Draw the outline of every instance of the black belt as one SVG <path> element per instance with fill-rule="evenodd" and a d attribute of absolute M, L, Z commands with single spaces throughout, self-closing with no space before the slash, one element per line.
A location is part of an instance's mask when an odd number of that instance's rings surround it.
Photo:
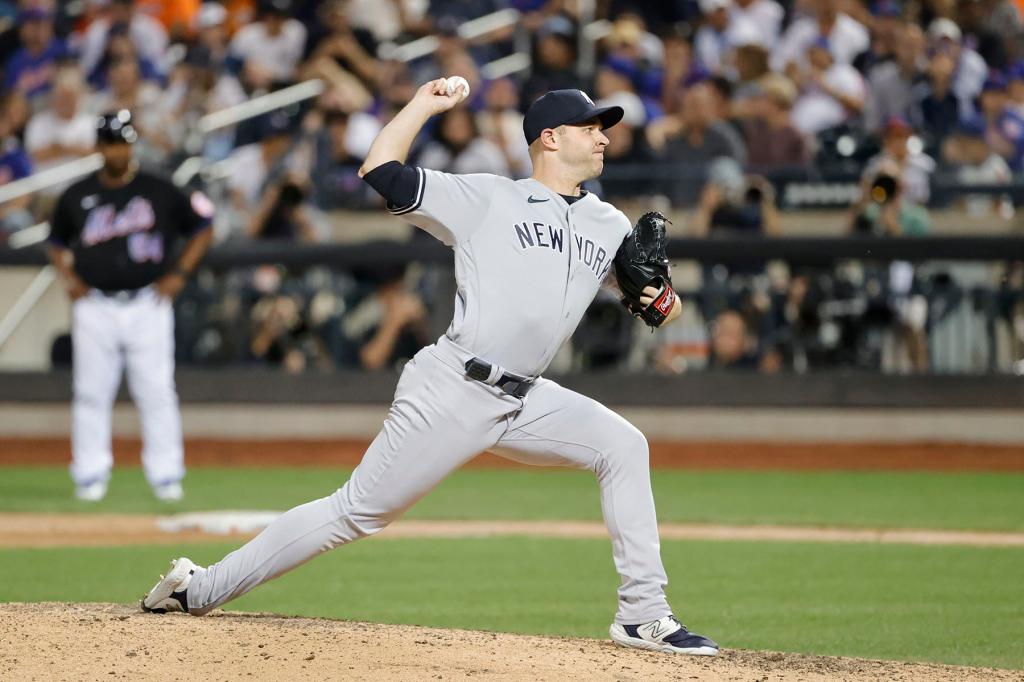
<path fill-rule="evenodd" d="M 143 288 L 139 288 L 135 289 L 115 290 L 97 289 L 103 296 L 110 298 L 115 299 L 121 302 L 125 302 L 133 300 L 143 291 Z"/>
<path fill-rule="evenodd" d="M 493 384 L 508 394 L 520 399 L 526 396 L 527 392 L 533 387 L 534 381 L 528 378 L 504 373 Z M 466 375 L 470 378 L 483 383 L 488 383 L 493 367 L 488 363 L 477 358 L 472 358 L 465 363 Z"/>

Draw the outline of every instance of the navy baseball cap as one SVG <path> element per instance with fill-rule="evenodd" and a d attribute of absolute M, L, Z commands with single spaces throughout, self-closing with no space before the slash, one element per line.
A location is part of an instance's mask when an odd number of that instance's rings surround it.
<path fill-rule="evenodd" d="M 583 91 L 575 89 L 552 90 L 539 98 L 529 107 L 524 119 L 523 128 L 527 143 L 532 144 L 545 129 L 552 129 L 562 125 L 578 124 L 595 118 L 599 119 L 604 129 L 610 128 L 621 120 L 625 112 L 620 106 L 597 107 L 592 99 Z"/>
<path fill-rule="evenodd" d="M 137 132 L 132 124 L 132 117 L 130 111 L 126 109 L 106 113 L 99 116 L 96 121 L 97 140 L 102 143 L 122 143 L 133 144 L 138 138 Z"/>

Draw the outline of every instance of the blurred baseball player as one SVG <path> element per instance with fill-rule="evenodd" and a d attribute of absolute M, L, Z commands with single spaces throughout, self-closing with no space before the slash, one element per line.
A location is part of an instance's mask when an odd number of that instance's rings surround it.
<path fill-rule="evenodd" d="M 187 196 L 170 182 L 139 171 L 131 147 L 138 137 L 129 110 L 120 110 L 97 118 L 98 148 L 105 162 L 101 170 L 69 187 L 60 197 L 52 216 L 49 257 L 60 273 L 72 303 L 73 385 L 72 463 L 70 469 L 79 500 L 98 501 L 105 497 L 113 461 L 111 447 L 111 410 L 123 372 L 127 368 L 129 390 L 139 410 L 143 439 L 142 461 L 147 479 L 158 499 L 175 502 L 183 497 L 181 482 L 185 472 L 178 401 L 174 381 L 174 325 L 172 303 L 211 242 L 212 203 L 198 191 Z M 177 247 L 182 237 L 188 240 L 179 255 Z"/>
<path fill-rule="evenodd" d="M 144 611 L 185 611 L 199 616 L 330 549 L 380 531 L 460 466 L 485 449 L 528 464 L 569 466 L 594 471 L 600 484 L 602 506 L 620 579 L 618 609 L 609 634 L 620 645 L 674 653 L 715 655 L 719 649 L 712 640 L 690 632 L 673 616 L 664 591 L 667 579 L 662 563 L 645 437 L 627 421 L 600 404 L 540 376 L 560 346 L 570 337 L 615 261 L 617 278 L 629 309 L 653 325 L 673 320 L 682 310 L 669 281 L 642 288 L 642 295 L 631 301 L 619 271 L 648 258 L 641 250 L 647 229 L 663 229 L 663 217 L 644 216 L 635 231 L 620 211 L 580 188 L 582 182 L 600 175 L 607 138 L 601 130 L 617 123 L 624 113 L 620 107 L 599 108 L 580 90 L 550 91 L 531 106 L 523 124 L 534 167 L 533 177 L 518 181 L 487 174 L 453 175 L 404 164 L 411 143 L 430 117 L 453 107 L 461 99 L 461 89 L 447 95 L 445 78 L 426 83 L 376 138 L 363 166 L 364 179 L 387 200 L 390 213 L 405 217 L 454 249 L 457 290 L 454 319 L 446 333 L 405 365 L 385 424 L 346 484 L 332 495 L 287 511 L 248 544 L 205 569 L 181 557 L 142 600 Z"/>

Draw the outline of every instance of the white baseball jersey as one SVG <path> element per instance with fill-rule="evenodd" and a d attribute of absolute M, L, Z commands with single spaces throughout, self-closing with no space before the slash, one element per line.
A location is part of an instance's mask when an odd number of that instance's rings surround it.
<path fill-rule="evenodd" d="M 520 375 L 535 376 L 543 372 L 565 340 L 571 336 L 610 269 L 615 254 L 632 225 L 623 213 L 590 192 L 570 205 L 564 198 L 534 179 L 513 180 L 489 174 L 456 175 L 418 168 L 419 183 L 414 204 L 390 210 L 425 230 L 454 249 L 457 292 L 454 318 L 447 334 L 452 341 L 486 361 Z"/>

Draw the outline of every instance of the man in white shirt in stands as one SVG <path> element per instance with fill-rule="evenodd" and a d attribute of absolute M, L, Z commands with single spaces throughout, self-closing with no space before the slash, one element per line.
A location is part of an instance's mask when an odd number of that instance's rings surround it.
<path fill-rule="evenodd" d="M 827 38 L 835 62 L 841 64 L 851 64 L 856 56 L 869 48 L 869 32 L 862 24 L 846 14 L 838 11 L 838 0 L 814 0 L 814 15 L 796 19 L 785 32 L 771 56 L 770 67 L 775 71 L 785 71 L 790 63 L 800 64 L 804 61 L 808 48 L 821 37 Z"/>
<path fill-rule="evenodd" d="M 755 43 L 771 50 L 778 43 L 784 11 L 780 4 L 774 0 L 733 0 L 729 10 L 731 22 L 743 22 L 758 29 L 760 39 Z"/>
<path fill-rule="evenodd" d="M 298 21 L 289 17 L 292 12 L 292 4 L 290 0 L 262 0 L 260 4 L 260 19 L 240 29 L 232 41 L 230 48 L 231 56 L 243 62 L 253 63 L 269 71 L 275 80 L 282 81 L 294 80 L 298 64 L 302 57 L 307 36 L 305 27 Z"/>
<path fill-rule="evenodd" d="M 32 158 L 36 173 L 85 156 L 95 151 L 96 136 L 95 117 L 82 108 L 85 86 L 81 72 L 75 67 L 64 67 L 56 75 L 48 106 L 32 116 L 27 125 L 25 135 L 25 148 Z M 67 183 L 45 189 L 45 194 L 55 196 L 66 187 Z"/>
<path fill-rule="evenodd" d="M 836 61 L 832 55 L 829 40 L 820 37 L 807 51 L 807 64 L 803 67 L 795 66 L 790 70 L 801 91 L 791 113 L 792 124 L 802 133 L 813 135 L 841 124 L 862 111 L 867 94 L 867 89 L 863 79 L 857 70 L 849 64 Z"/>

